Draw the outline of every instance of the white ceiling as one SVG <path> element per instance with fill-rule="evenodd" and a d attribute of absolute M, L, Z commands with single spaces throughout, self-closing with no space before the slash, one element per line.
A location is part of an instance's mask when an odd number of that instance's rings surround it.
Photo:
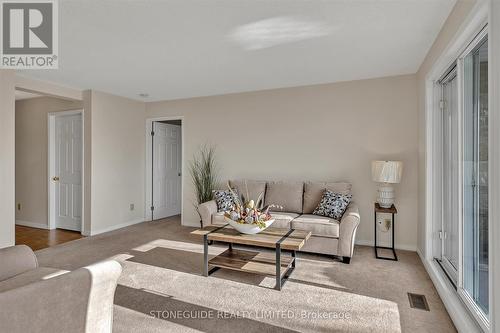
<path fill-rule="evenodd" d="M 21 100 L 33 98 L 37 97 L 41 97 L 42 95 L 37 94 L 23 91 L 19 90 L 15 90 L 15 100 Z"/>
<path fill-rule="evenodd" d="M 151 101 L 192 97 L 371 78 L 412 73 L 416 72 L 454 5 L 455 0 L 280 0 L 271 1 L 238 0 L 59 0 L 60 15 L 59 70 L 38 70 L 24 71 L 19 74 L 82 89 L 94 89 L 132 98 Z M 139 97 L 139 93 L 148 93 L 148 98 Z"/>

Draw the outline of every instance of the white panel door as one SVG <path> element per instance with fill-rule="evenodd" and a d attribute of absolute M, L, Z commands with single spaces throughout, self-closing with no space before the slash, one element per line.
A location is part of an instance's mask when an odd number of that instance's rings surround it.
<path fill-rule="evenodd" d="M 52 177 L 55 187 L 55 222 L 57 228 L 81 231 L 82 203 L 82 114 L 75 114 L 73 115 L 63 115 L 55 117 L 55 173 Z"/>
<path fill-rule="evenodd" d="M 180 214 L 181 212 L 181 126 L 156 122 L 153 122 L 153 185 L 153 219 L 159 219 Z"/>

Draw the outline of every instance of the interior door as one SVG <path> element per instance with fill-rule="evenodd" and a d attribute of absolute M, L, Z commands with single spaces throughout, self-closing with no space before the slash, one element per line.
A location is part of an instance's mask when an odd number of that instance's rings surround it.
<path fill-rule="evenodd" d="M 456 283 L 459 257 L 459 182 L 459 149 L 458 145 L 459 141 L 459 133 L 458 92 L 456 67 L 441 81 L 442 86 L 443 142 L 443 207 L 442 215 L 443 219 L 441 235 L 442 243 L 442 263 L 448 274 Z"/>
<path fill-rule="evenodd" d="M 52 176 L 52 180 L 55 186 L 55 223 L 57 228 L 81 231 L 82 201 L 82 114 L 73 114 L 71 115 L 59 115 L 55 117 L 55 175 Z"/>
<path fill-rule="evenodd" d="M 157 122 L 153 122 L 153 208 L 153 219 L 159 219 L 180 214 L 181 212 L 181 126 Z"/>

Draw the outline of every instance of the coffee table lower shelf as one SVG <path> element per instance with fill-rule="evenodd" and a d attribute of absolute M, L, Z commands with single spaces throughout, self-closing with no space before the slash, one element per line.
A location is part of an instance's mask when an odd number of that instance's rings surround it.
<path fill-rule="evenodd" d="M 292 252 L 292 256 L 287 256 L 279 254 L 279 261 L 275 254 L 271 253 L 228 248 L 229 249 L 208 261 L 208 267 L 207 276 L 214 272 L 220 268 L 246 272 L 254 274 L 266 275 L 276 277 L 276 284 L 275 289 L 280 290 L 294 269 L 295 267 L 295 251 Z M 278 271 L 278 266 L 280 267 Z"/>
<path fill-rule="evenodd" d="M 212 273 L 220 268 L 240 271 L 254 274 L 269 275 L 274 276 L 276 281 L 275 289 L 280 290 L 294 269 L 296 264 L 296 251 L 300 250 L 311 235 L 310 231 L 292 229 L 274 228 L 268 228 L 260 233 L 251 235 L 247 234 L 243 234 L 225 224 L 220 226 L 214 225 L 209 226 L 190 232 L 194 235 L 203 236 L 203 276 L 207 277 Z M 209 260 L 209 247 L 214 241 L 227 244 L 229 248 L 217 256 Z M 253 246 L 275 250 L 274 254 L 269 251 L 255 251 L 239 249 L 233 249 L 233 244 L 248 246 Z M 282 255 L 282 250 L 290 252 L 292 256 Z"/>

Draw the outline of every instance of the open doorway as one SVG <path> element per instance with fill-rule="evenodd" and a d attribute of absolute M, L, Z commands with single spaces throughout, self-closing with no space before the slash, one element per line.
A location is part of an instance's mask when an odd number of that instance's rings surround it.
<path fill-rule="evenodd" d="M 148 119 L 147 124 L 146 189 L 146 211 L 145 215 L 150 220 L 157 220 L 181 214 L 182 210 L 182 197 L 183 185 L 182 178 L 183 154 L 183 134 L 182 127 L 183 123 L 181 118 L 164 118 L 160 119 Z"/>
<path fill-rule="evenodd" d="M 16 116 L 16 182 L 16 244 L 25 244 L 36 250 L 62 243 L 82 237 L 83 185 L 83 101 L 53 97 L 32 91 L 16 90 L 15 112 Z"/>

